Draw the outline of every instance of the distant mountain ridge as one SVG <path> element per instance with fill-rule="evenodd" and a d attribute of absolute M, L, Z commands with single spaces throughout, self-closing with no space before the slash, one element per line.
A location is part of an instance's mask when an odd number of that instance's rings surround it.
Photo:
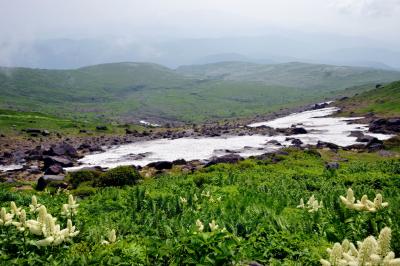
<path fill-rule="evenodd" d="M 154 122 L 171 121 L 180 121 L 191 122 L 234 117 L 246 116 L 273 111 L 284 107 L 308 103 L 341 94 L 343 89 L 357 85 L 382 83 L 400 80 L 400 72 L 364 68 L 295 63 L 269 65 L 241 62 L 228 62 L 180 67 L 176 70 L 152 63 L 123 62 L 104 64 L 65 70 L 57 70 L 22 68 L 0 68 L 0 108 L 42 112 L 63 117 L 132 121 L 149 120 Z"/>
<path fill-rule="evenodd" d="M 208 78 L 217 78 L 225 80 L 242 81 L 252 81 L 261 82 L 272 85 L 280 85 L 292 87 L 309 88 L 331 88 L 336 87 L 341 88 L 350 84 L 357 85 L 373 82 L 393 81 L 397 79 L 400 72 L 392 70 L 383 70 L 371 68 L 344 66 L 339 66 L 315 64 L 296 62 L 277 64 L 261 64 L 242 62 L 222 62 L 211 64 L 184 66 L 177 68 L 178 72 L 188 76 Z"/>

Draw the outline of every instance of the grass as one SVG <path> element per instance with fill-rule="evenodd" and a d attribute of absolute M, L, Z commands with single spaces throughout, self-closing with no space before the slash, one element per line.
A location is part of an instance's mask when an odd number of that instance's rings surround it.
<path fill-rule="evenodd" d="M 385 82 L 400 79 L 400 72 L 344 67 L 340 67 L 295 63 L 276 65 L 252 65 L 252 67 L 240 64 L 217 66 L 227 73 L 228 77 L 219 75 L 210 77 L 197 73 L 190 75 L 180 70 L 175 71 L 158 65 L 145 63 L 117 63 L 93 66 L 71 70 L 51 70 L 20 68 L 0 68 L 0 108 L 10 110 L 35 111 L 77 121 L 134 122 L 142 119 L 167 120 L 190 122 L 201 122 L 210 119 L 214 120 L 247 116 L 274 111 L 282 108 L 301 105 L 337 95 L 346 87 L 368 83 Z M 214 65 L 205 65 L 206 72 L 213 71 Z"/>
<path fill-rule="evenodd" d="M 327 257 L 326 248 L 346 238 L 352 241 L 361 240 L 370 235 L 377 235 L 383 226 L 389 226 L 393 229 L 392 249 L 398 257 L 400 253 L 400 162 L 399 157 L 386 158 L 374 153 L 358 153 L 341 151 L 337 154 L 323 150 L 302 151 L 290 149 L 288 155 L 279 155 L 277 164 L 267 160 L 246 160 L 236 165 L 217 165 L 192 174 L 185 174 L 178 171 L 145 179 L 138 185 L 121 188 L 101 188 L 79 201 L 78 215 L 73 221 L 81 232 L 72 243 L 62 247 L 40 249 L 30 246 L 31 253 L 25 256 L 7 253 L 6 242 L 0 242 L 1 257 L 9 264 L 36 263 L 70 265 L 100 264 L 105 265 L 214 265 L 243 264 L 254 261 L 270 265 L 319 265 L 319 259 Z M 339 202 L 339 195 L 345 195 L 348 187 L 353 188 L 358 199 L 365 193 L 372 199 L 376 193 L 382 193 L 384 200 L 390 203 L 389 208 L 377 213 L 361 213 L 347 209 Z M 13 199 L 19 205 L 28 206 L 33 191 L 14 192 L 6 185 L 2 185 L 0 205 L 5 206 Z M 36 193 L 40 203 L 46 204 L 51 212 L 57 214 L 61 203 L 66 202 L 66 194 Z M 296 208 L 301 198 L 307 199 L 312 195 L 324 202 L 324 207 L 318 213 L 312 213 Z M 117 242 L 106 246 L 100 244 L 112 228 L 117 231 Z M 342 158 L 339 170 L 325 170 L 325 161 Z M 204 232 L 198 232 L 196 225 L 197 218 L 204 223 Z M 220 229 L 212 232 L 209 224 L 213 219 Z M 180 197 L 185 198 L 187 203 L 181 202 Z"/>
<path fill-rule="evenodd" d="M 371 89 L 365 92 L 363 92 L 355 96 L 340 103 L 339 104 L 344 107 L 343 112 L 344 114 L 348 114 L 352 113 L 359 114 L 373 113 L 379 116 L 383 117 L 387 117 L 400 116 L 400 81 L 399 81 L 384 85 L 383 87 Z"/>
<path fill-rule="evenodd" d="M 23 130 L 30 129 L 48 130 L 51 133 L 62 133 L 60 134 L 71 136 L 80 134 L 80 130 L 85 130 L 91 134 L 121 134 L 125 133 L 125 128 L 135 129 L 141 131 L 143 127 L 135 125 L 120 126 L 95 120 L 87 121 L 80 121 L 69 119 L 58 118 L 58 117 L 36 112 L 25 112 L 0 109 L 0 128 L 2 134 L 13 135 L 13 136 L 22 134 Z M 106 125 L 109 130 L 98 132 L 95 127 L 99 125 Z"/>

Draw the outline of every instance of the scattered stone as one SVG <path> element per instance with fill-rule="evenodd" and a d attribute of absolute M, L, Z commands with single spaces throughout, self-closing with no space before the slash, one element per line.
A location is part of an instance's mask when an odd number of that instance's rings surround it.
<path fill-rule="evenodd" d="M 150 167 L 157 169 L 155 170 L 172 169 L 173 164 L 171 163 L 173 162 L 165 161 L 159 161 L 157 162 L 153 162 L 148 164 L 147 166 Z"/>
<path fill-rule="evenodd" d="M 187 163 L 187 161 L 183 159 L 179 159 L 175 160 L 171 163 L 174 165 L 186 165 Z"/>
<path fill-rule="evenodd" d="M 364 136 L 364 135 L 362 131 L 351 131 L 349 136 L 354 137 L 360 138 Z"/>
<path fill-rule="evenodd" d="M 219 157 L 212 157 L 208 163 L 206 163 L 205 167 L 209 167 L 209 166 L 221 163 L 227 163 L 231 164 L 236 163 L 242 160 L 244 158 L 237 154 L 229 154 Z"/>
<path fill-rule="evenodd" d="M 53 156 L 63 156 L 63 155 L 75 158 L 79 157 L 78 154 L 77 150 L 71 145 L 65 142 L 63 142 L 51 146 L 49 150 L 48 151 L 44 151 L 43 154 Z"/>
<path fill-rule="evenodd" d="M 294 139 L 290 142 L 295 146 L 300 146 L 304 143 L 299 139 Z"/>
<path fill-rule="evenodd" d="M 73 162 L 69 159 L 63 157 L 57 156 L 45 156 L 44 158 L 43 156 L 44 165 L 44 169 L 46 169 L 53 165 L 57 164 L 62 166 L 63 167 L 71 167 L 73 166 Z"/>
<path fill-rule="evenodd" d="M 279 141 L 272 139 L 274 140 L 270 140 L 266 143 L 269 144 L 271 144 L 279 146 L 281 146 L 281 143 Z"/>
<path fill-rule="evenodd" d="M 339 148 L 339 146 L 333 143 L 328 142 L 318 141 L 316 147 L 319 148 L 329 148 L 329 149 L 337 151 Z"/>
<path fill-rule="evenodd" d="M 64 176 L 62 175 L 44 175 L 37 180 L 37 184 L 36 189 L 40 191 L 44 190 L 47 186 L 49 183 L 54 182 L 59 182 L 64 180 Z"/>
<path fill-rule="evenodd" d="M 96 126 L 96 130 L 100 131 L 104 131 L 108 130 L 107 126 Z"/>
<path fill-rule="evenodd" d="M 301 127 L 295 127 L 290 129 L 291 133 L 292 134 L 294 135 L 299 134 L 306 134 L 308 133 L 307 130 Z"/>
<path fill-rule="evenodd" d="M 380 119 L 373 120 L 370 124 L 369 131 L 376 133 L 391 134 L 400 132 L 400 118 L 394 118 L 388 119 L 384 118 L 380 118 Z"/>
<path fill-rule="evenodd" d="M 337 162 L 328 162 L 330 163 L 326 163 L 325 168 L 328 170 L 334 170 L 339 169 L 339 163 Z"/>
<path fill-rule="evenodd" d="M 64 171 L 61 165 L 57 164 L 53 164 L 55 165 L 52 165 L 48 168 L 45 170 L 45 175 L 58 175 L 63 173 Z"/>

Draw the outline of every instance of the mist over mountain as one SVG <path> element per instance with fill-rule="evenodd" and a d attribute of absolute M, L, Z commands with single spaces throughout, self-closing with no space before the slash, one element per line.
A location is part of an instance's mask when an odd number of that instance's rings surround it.
<path fill-rule="evenodd" d="M 400 69 L 400 52 L 390 48 L 379 48 L 379 43 L 373 40 L 335 35 L 317 34 L 302 34 L 298 32 L 292 32 L 288 34 L 277 34 L 265 36 L 259 36 L 187 39 L 167 39 L 163 40 L 145 39 L 141 40 L 133 39 L 121 39 L 117 37 L 76 39 L 50 39 L 36 40 L 29 42 L 22 42 L 10 49 L 3 50 L 0 60 L 0 65 L 55 69 L 77 68 L 89 65 L 124 61 L 151 62 L 161 64 L 173 68 L 183 65 L 202 64 L 230 61 L 236 61 L 271 64 L 297 61 L 320 64 L 327 64 L 370 67 L 384 69 Z M 2 47 L 9 47 L 3 42 Z"/>

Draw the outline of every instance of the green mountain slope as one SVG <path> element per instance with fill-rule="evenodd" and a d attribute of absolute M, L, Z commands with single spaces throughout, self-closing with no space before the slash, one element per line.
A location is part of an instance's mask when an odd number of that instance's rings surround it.
<path fill-rule="evenodd" d="M 95 119 L 133 121 L 148 119 L 159 121 L 167 120 L 197 122 L 212 119 L 246 116 L 273 111 L 285 107 L 304 104 L 337 95 L 343 88 L 361 84 L 393 81 L 400 78 L 400 72 L 361 68 L 326 66 L 295 63 L 275 65 L 263 65 L 244 63 L 224 63 L 180 68 L 176 71 L 159 65 L 146 63 L 115 63 L 92 66 L 70 70 L 51 70 L 20 68 L 0 68 L 0 108 L 27 111 L 37 111 L 66 118 L 90 120 Z"/>
<path fill-rule="evenodd" d="M 235 81 L 254 81 L 267 84 L 309 89 L 321 88 L 322 89 L 343 89 L 349 86 L 350 84 L 354 86 L 374 82 L 393 81 L 399 79 L 400 72 L 358 67 L 323 65 L 311 64 L 294 62 L 290 63 L 268 65 L 240 62 L 222 62 L 220 63 L 201 65 L 183 66 L 177 69 L 178 72 L 192 77 L 204 77 Z"/>
<path fill-rule="evenodd" d="M 355 96 L 340 102 L 340 106 L 343 108 L 343 112 L 346 113 L 365 114 L 371 112 L 379 116 L 384 117 L 400 116 L 400 80 L 381 87 L 366 91 Z"/>

